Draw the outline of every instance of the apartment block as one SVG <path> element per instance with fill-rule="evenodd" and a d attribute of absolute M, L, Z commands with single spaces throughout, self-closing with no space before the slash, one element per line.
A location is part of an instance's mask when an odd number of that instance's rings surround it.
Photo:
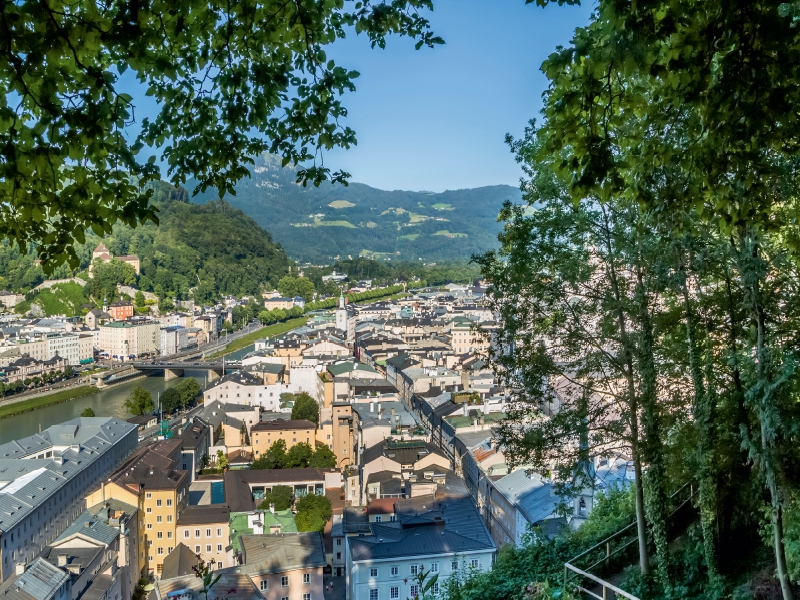
<path fill-rule="evenodd" d="M 150 321 L 117 321 L 101 325 L 99 329 L 98 344 L 100 349 L 112 359 L 125 360 L 133 359 L 146 355 L 150 355 L 160 349 L 160 323 Z"/>
<path fill-rule="evenodd" d="M 135 426 L 115 418 L 77 418 L 51 427 L 40 433 L 0 446 L 0 577 L 3 581 L 42 554 L 46 546 L 54 542 L 84 510 L 84 497 L 87 491 L 99 485 L 119 464 L 133 453 L 137 444 L 137 432 Z"/>

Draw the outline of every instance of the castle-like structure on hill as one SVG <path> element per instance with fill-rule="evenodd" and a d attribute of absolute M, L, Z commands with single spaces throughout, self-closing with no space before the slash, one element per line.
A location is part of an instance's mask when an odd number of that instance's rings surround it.
<path fill-rule="evenodd" d="M 93 250 L 92 257 L 92 261 L 89 267 L 89 277 L 93 277 L 93 265 L 95 261 L 99 259 L 105 263 L 109 262 L 114 259 L 127 263 L 133 267 L 137 275 L 140 274 L 140 259 L 135 255 L 122 255 L 115 257 L 111 254 L 110 250 L 102 242 Z"/>

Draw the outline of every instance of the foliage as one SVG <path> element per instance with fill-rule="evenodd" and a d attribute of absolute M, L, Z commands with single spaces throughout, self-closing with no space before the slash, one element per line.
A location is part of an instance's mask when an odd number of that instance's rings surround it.
<path fill-rule="evenodd" d="M 104 4 L 83 0 L 66 10 L 26 0 L 2 6 L 5 33 L 0 51 L 0 81 L 5 94 L 0 97 L 0 146 L 2 153 L 0 183 L 2 235 L 25 248 L 33 242 L 47 269 L 68 260 L 73 268 L 80 262 L 73 244 L 85 241 L 85 231 L 108 235 L 117 221 L 129 226 L 157 221 L 157 210 L 150 204 L 151 192 L 142 184 L 160 178 L 159 159 L 168 165 L 172 183 L 178 185 L 195 176 L 201 188 L 233 193 L 233 184 L 246 174 L 252 156 L 268 151 L 281 155 L 282 164 L 313 164 L 297 172 L 298 181 L 319 184 L 324 180 L 345 181 L 348 175 L 315 163 L 323 151 L 356 143 L 354 131 L 338 123 L 346 113 L 339 96 L 354 89 L 353 80 L 359 75 L 329 61 L 324 48 L 344 36 L 350 27 L 365 34 L 372 44 L 384 48 L 388 34 L 406 35 L 415 39 L 417 48 L 442 43 L 431 31 L 421 11 L 432 8 L 431 0 L 405 0 L 388 4 L 324 2 L 274 4 L 256 1 L 230 6 L 197 2 L 176 13 L 171 4 Z M 120 75 L 129 70 L 159 107 L 158 115 L 135 124 L 132 96 L 121 91 Z M 143 160 L 138 154 L 146 145 L 159 153 Z"/>
<path fill-rule="evenodd" d="M 117 284 L 129 286 L 136 284 L 136 274 L 134 268 L 130 264 L 114 259 L 106 263 L 98 258 L 93 265 L 93 277 L 86 285 L 86 295 L 93 297 L 99 305 L 106 301 L 110 303 L 118 299 Z"/>
<path fill-rule="evenodd" d="M 326 522 L 332 517 L 332 509 L 330 500 L 325 495 L 315 495 L 311 494 L 298 499 L 295 504 L 295 508 L 297 512 L 295 519 L 299 531 L 323 531 Z"/>
<path fill-rule="evenodd" d="M 313 454 L 313 451 L 310 444 L 303 442 L 298 442 L 291 447 L 286 454 L 286 459 L 284 464 L 284 468 L 305 468 L 308 466 Z"/>
<path fill-rule="evenodd" d="M 263 455 L 255 460 L 251 465 L 251 469 L 255 470 L 268 469 L 281 469 L 286 467 L 287 463 L 287 459 L 286 442 L 282 439 L 277 439 Z"/>
<path fill-rule="evenodd" d="M 159 395 L 160 407 L 165 413 L 171 413 L 178 409 L 181 405 L 181 395 L 176 386 L 169 388 Z"/>
<path fill-rule="evenodd" d="M 337 461 L 336 456 L 332 450 L 327 446 L 323 444 L 318 444 L 311 457 L 308 464 L 309 468 L 335 468 L 337 465 Z"/>
<path fill-rule="evenodd" d="M 141 290 L 137 290 L 134 297 L 134 303 L 137 308 L 144 307 L 145 305 L 145 298 L 144 294 Z"/>
<path fill-rule="evenodd" d="M 294 396 L 293 400 L 294 402 L 291 415 L 293 420 L 307 420 L 312 421 L 315 425 L 319 425 L 319 403 L 306 392 L 302 392 Z"/>
<path fill-rule="evenodd" d="M 227 457 L 222 450 L 217 450 L 216 457 L 216 466 L 220 472 L 224 472 L 228 465 L 228 461 Z"/>
<path fill-rule="evenodd" d="M 353 182 L 345 188 L 338 186 L 302 187 L 295 184 L 294 170 L 283 167 L 275 156 L 263 155 L 255 158 L 256 164 L 250 168 L 250 176 L 236 183 L 236 195 L 226 199 L 234 206 L 243 210 L 271 232 L 291 256 L 302 262 L 329 264 L 339 257 L 345 260 L 349 254 L 356 260 L 360 255 L 375 259 L 379 264 L 391 266 L 398 261 L 419 263 L 446 260 L 466 262 L 473 254 L 496 246 L 496 235 L 500 229 L 495 216 L 505 200 L 519 201 L 520 191 L 511 186 L 501 185 L 436 193 L 381 190 Z M 355 206 L 335 209 L 328 204 L 345 198 Z M 467 235 L 465 237 L 448 237 L 434 234 L 443 229 Z M 365 270 L 348 273 L 354 279 L 374 278 Z M 439 203 L 451 204 L 453 210 L 437 210 L 430 205 Z M 213 190 L 198 197 L 212 200 L 219 197 Z M 338 293 L 329 288 L 323 293 Z"/>
<path fill-rule="evenodd" d="M 81 417 L 85 417 L 87 418 L 94 417 L 96 416 L 94 411 L 91 407 L 87 407 L 81 414 Z"/>
<path fill-rule="evenodd" d="M 417 573 L 410 579 L 417 588 L 418 592 L 412 600 L 431 600 L 437 597 L 435 586 L 437 587 L 439 573 L 431 574 L 430 570 L 426 571 L 421 563 Z"/>
<path fill-rule="evenodd" d="M 142 290 L 155 293 L 161 300 L 186 299 L 191 295 L 198 304 L 208 304 L 224 295 L 252 295 L 257 293 L 265 282 L 275 284 L 287 272 L 290 262 L 281 248 L 273 243 L 271 236 L 240 211 L 221 201 L 200 205 L 187 203 L 187 191 L 159 183 L 153 185 L 153 201 L 159 210 L 160 226 L 149 224 L 132 229 L 120 225 L 102 239 L 114 255 L 133 254 L 139 256 L 142 266 L 137 286 Z M 87 241 L 87 245 L 96 244 L 100 239 L 94 238 Z"/>
<path fill-rule="evenodd" d="M 295 297 L 303 297 L 307 302 L 311 302 L 314 298 L 315 292 L 315 287 L 312 281 L 304 277 L 297 277 L 285 276 L 278 283 L 277 288 L 282 297 L 294 298 Z"/>
<path fill-rule="evenodd" d="M 150 414 L 154 411 L 155 407 L 151 394 L 141 386 L 137 385 L 126 400 L 124 405 L 128 413 L 135 416 Z"/>
<path fill-rule="evenodd" d="M 271 504 L 275 504 L 275 510 L 286 510 L 292 507 L 292 505 L 294 498 L 294 493 L 291 487 L 282 485 L 278 485 L 273 487 L 270 491 L 266 493 L 262 502 L 259 506 L 260 509 L 265 510 L 269 510 Z"/>
<path fill-rule="evenodd" d="M 401 283 L 396 285 L 390 286 L 383 288 L 378 288 L 356 293 L 348 293 L 346 297 L 349 302 L 359 302 L 383 298 L 404 291 L 404 287 Z M 315 302 L 307 303 L 305 307 L 306 312 L 332 308 L 338 306 L 339 298 L 330 298 L 325 300 Z"/>

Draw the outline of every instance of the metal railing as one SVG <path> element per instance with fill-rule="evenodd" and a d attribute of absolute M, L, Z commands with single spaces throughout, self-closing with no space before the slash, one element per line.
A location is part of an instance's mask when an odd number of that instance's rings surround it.
<path fill-rule="evenodd" d="M 612 591 L 619 597 L 623 597 L 629 600 L 641 600 L 635 596 L 621 589 L 609 582 L 590 572 L 603 564 L 608 570 L 613 558 L 621 557 L 623 552 L 633 545 L 638 543 L 638 536 L 636 530 L 636 520 L 625 527 L 564 563 L 564 586 L 568 584 L 571 572 L 596 583 L 602 589 L 602 596 L 580 585 L 577 586 L 578 591 L 598 600 L 608 600 L 608 590 Z M 669 499 L 673 504 L 673 508 L 667 518 L 671 521 L 675 515 L 691 502 L 695 494 L 694 482 L 689 481 L 671 495 Z M 578 568 L 575 563 L 594 553 L 600 557 L 583 569 Z M 625 535 L 631 530 L 635 531 L 633 537 L 612 550 L 612 543 Z M 688 489 L 688 496 L 684 495 Z"/>

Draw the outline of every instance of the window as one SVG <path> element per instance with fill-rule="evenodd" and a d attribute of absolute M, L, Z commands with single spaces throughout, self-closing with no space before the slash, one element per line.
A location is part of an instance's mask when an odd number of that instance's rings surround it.
<path fill-rule="evenodd" d="M 409 588 L 409 594 L 411 598 L 416 598 L 419 594 L 419 586 L 417 585 L 411 585 Z"/>
<path fill-rule="evenodd" d="M 170 523 L 173 521 L 173 517 L 170 513 L 170 515 L 167 515 L 167 522 Z"/>
<path fill-rule="evenodd" d="M 190 533 L 189 530 L 184 530 L 184 538 L 188 538 L 190 537 Z"/>
<path fill-rule="evenodd" d="M 379 516 L 375 516 L 375 522 L 377 523 L 381 523 L 382 521 L 382 516 L 378 515 Z"/>
<path fill-rule="evenodd" d="M 439 593 L 439 585 L 438 580 L 436 583 L 435 581 L 431 591 L 434 596 L 437 596 Z"/>
<path fill-rule="evenodd" d="M 152 497 L 152 493 L 148 493 L 150 492 L 146 493 L 146 499 L 151 499 Z"/>
<path fill-rule="evenodd" d="M 337 546 L 341 546 L 341 542 L 342 542 L 341 538 L 337 538 L 336 540 L 336 544 Z"/>
<path fill-rule="evenodd" d="M 152 513 L 152 509 L 151 507 L 147 507 L 146 510 L 147 513 Z"/>
<path fill-rule="evenodd" d="M 392 566 L 391 569 L 391 575 L 393 576 L 397 576 L 399 573 L 399 567 L 397 566 Z"/>
<path fill-rule="evenodd" d="M 201 530 L 197 529 L 195 531 L 195 537 L 198 538 L 200 537 L 200 531 Z"/>
<path fill-rule="evenodd" d="M 311 583 L 311 573 L 303 573 L 303 584 L 307 584 Z"/>
<path fill-rule="evenodd" d="M 172 539 L 172 536 L 173 532 L 172 531 L 168 531 L 167 533 L 167 537 L 168 539 Z"/>
<path fill-rule="evenodd" d="M 390 588 L 390 598 L 391 600 L 395 600 L 399 599 L 399 587 L 395 586 Z"/>
<path fill-rule="evenodd" d="M 212 546 L 210 545 L 206 545 L 206 553 L 211 553 L 212 550 Z"/>
<path fill-rule="evenodd" d="M 206 529 L 206 537 L 211 537 L 211 529 Z"/>
<path fill-rule="evenodd" d="M 419 566 L 417 565 L 411 565 L 410 568 L 410 573 L 412 576 L 416 576 L 418 573 Z M 412 598 L 415 595 L 417 594 L 412 594 Z"/>
<path fill-rule="evenodd" d="M 453 560 L 451 563 L 451 570 L 456 571 L 458 568 L 458 564 L 457 560 Z"/>
<path fill-rule="evenodd" d="M 369 600 L 378 600 L 379 596 L 378 595 L 378 590 L 373 588 L 374 589 L 370 589 L 369 594 Z"/>
<path fill-rule="evenodd" d="M 222 546 L 223 545 L 219 544 L 217 546 L 217 553 L 222 552 Z"/>
<path fill-rule="evenodd" d="M 395 522 L 396 520 L 396 516 L 394 515 L 390 515 L 389 517 L 389 521 L 391 522 Z"/>
<path fill-rule="evenodd" d="M 378 577 L 378 568 L 370 568 L 370 577 Z"/>
<path fill-rule="evenodd" d="M 151 530 L 153 526 L 152 523 L 148 523 L 146 527 L 149 530 Z"/>
<path fill-rule="evenodd" d="M 437 562 L 433 562 L 435 563 L 431 563 L 430 568 L 430 573 L 438 573 L 439 571 L 439 563 Z"/>
<path fill-rule="evenodd" d="M 198 554 L 200 553 L 201 549 L 202 548 L 198 545 L 196 545 L 195 548 L 195 553 Z"/>
<path fill-rule="evenodd" d="M 282 576 L 281 579 L 281 586 L 282 588 L 286 588 L 289 587 L 289 580 L 288 576 Z"/>
<path fill-rule="evenodd" d="M 161 507 L 162 505 L 162 501 L 161 499 L 157 499 L 156 501 L 156 505 L 157 507 Z"/>
<path fill-rule="evenodd" d="M 480 567 L 479 559 L 472 559 L 470 563 L 471 567 L 476 569 Z"/>
<path fill-rule="evenodd" d="M 163 537 L 163 532 L 159 531 L 158 533 L 157 531 L 157 537 L 158 539 L 162 539 Z"/>
<path fill-rule="evenodd" d="M 163 547 L 158 547 L 157 550 L 157 554 L 159 555 L 163 555 Z"/>
<path fill-rule="evenodd" d="M 168 498 L 166 501 L 166 505 L 167 507 L 171 507 L 173 504 L 173 502 L 171 498 Z"/>
<path fill-rule="evenodd" d="M 167 554 L 172 553 L 172 552 L 174 548 L 172 547 L 168 547 L 167 550 Z"/>
<path fill-rule="evenodd" d="M 162 521 L 162 517 L 161 515 L 157 515 L 156 519 L 157 523 L 161 523 Z"/>
<path fill-rule="evenodd" d="M 222 532 L 221 528 L 217 528 L 216 531 L 216 536 L 221 538 Z"/>
<path fill-rule="evenodd" d="M 269 583 L 268 580 L 264 579 L 265 580 L 261 580 L 259 585 L 261 591 L 268 591 L 269 587 Z"/>
<path fill-rule="evenodd" d="M 337 552 L 336 554 L 336 558 L 337 560 L 341 560 L 341 552 Z"/>

